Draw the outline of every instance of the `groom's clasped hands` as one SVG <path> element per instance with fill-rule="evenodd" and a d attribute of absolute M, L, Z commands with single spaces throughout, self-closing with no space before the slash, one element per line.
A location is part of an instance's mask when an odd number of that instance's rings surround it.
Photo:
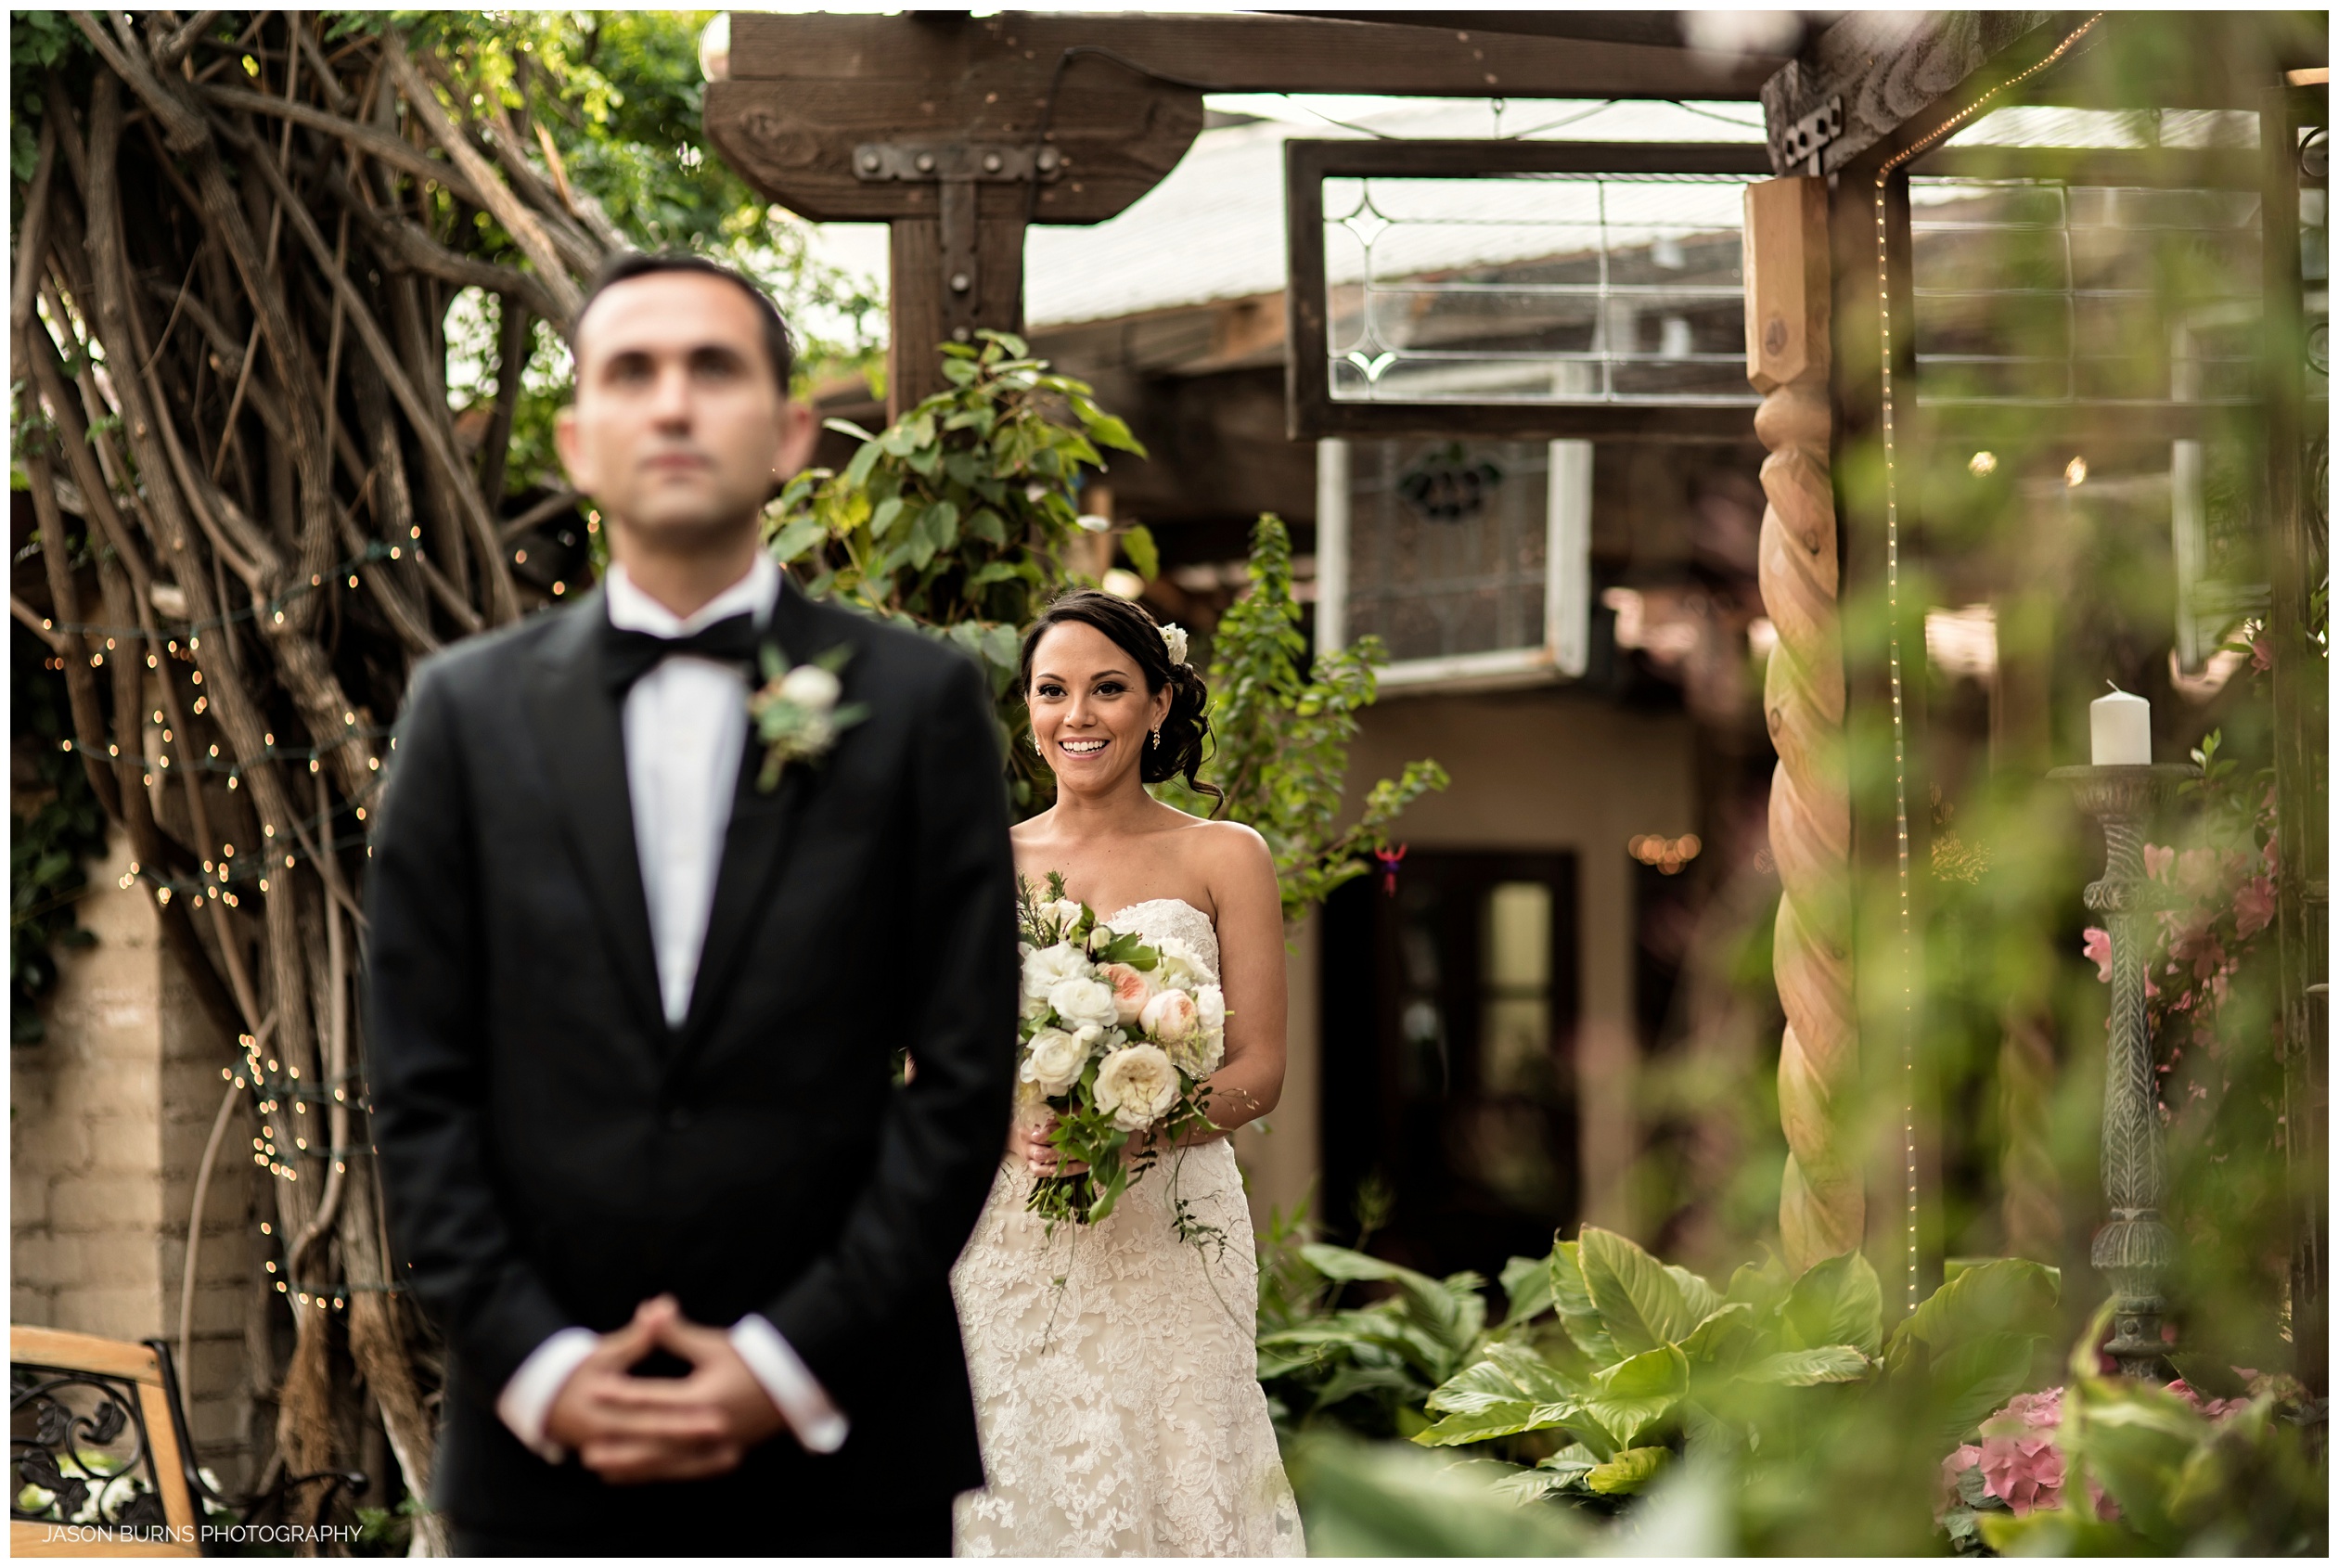
<path fill-rule="evenodd" d="M 786 1423 L 773 1401 L 725 1332 L 686 1319 L 675 1298 L 668 1293 L 643 1302 L 626 1326 L 606 1334 L 566 1382 L 548 1413 L 545 1434 L 578 1455 L 582 1462 L 606 1481 L 618 1484 L 704 1479 L 736 1469 L 748 1450 L 781 1431 Z M 679 1378 L 635 1375 L 632 1369 L 661 1349 L 689 1364 L 689 1374 Z"/>

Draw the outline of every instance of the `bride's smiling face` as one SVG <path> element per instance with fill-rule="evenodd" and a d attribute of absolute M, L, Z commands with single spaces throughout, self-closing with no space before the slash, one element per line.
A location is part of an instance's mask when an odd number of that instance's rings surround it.
<path fill-rule="evenodd" d="M 1150 733 L 1169 713 L 1170 691 L 1148 692 L 1138 662 L 1102 632 L 1084 623 L 1068 621 L 1048 628 L 1034 649 L 1032 681 L 1027 696 L 1036 747 L 1062 787 L 1084 794 L 1110 790 L 1137 770 Z"/>

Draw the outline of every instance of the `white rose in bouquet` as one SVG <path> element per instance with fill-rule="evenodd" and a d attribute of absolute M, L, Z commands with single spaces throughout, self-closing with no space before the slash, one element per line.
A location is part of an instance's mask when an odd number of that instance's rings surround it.
<path fill-rule="evenodd" d="M 1107 949 L 1119 934 L 1100 922 L 1091 928 L 1086 942 L 1087 950 L 1093 958 Z"/>
<path fill-rule="evenodd" d="M 1222 1030 L 1226 1020 L 1226 1009 L 1222 987 L 1214 984 L 1205 984 L 1194 993 L 1202 1026 L 1210 1030 Z"/>
<path fill-rule="evenodd" d="M 1137 1022 L 1148 1004 L 1155 996 L 1155 987 L 1150 976 L 1128 964 L 1116 962 L 1102 965 L 1098 977 L 1112 988 L 1117 1009 L 1117 1022 L 1124 1025 Z"/>
<path fill-rule="evenodd" d="M 1176 1072 L 1168 1056 L 1155 1046 L 1139 1044 L 1113 1051 L 1102 1060 L 1094 1084 L 1098 1107 L 1112 1116 L 1115 1126 L 1125 1131 L 1141 1131 L 1166 1113 L 1176 1103 L 1180 1090 Z"/>
<path fill-rule="evenodd" d="M 1157 950 L 1158 961 L 1152 975 L 1157 989 L 1164 991 L 1175 989 L 1192 993 L 1210 981 L 1210 976 L 1190 946 L 1174 937 L 1152 939 L 1150 945 Z"/>
<path fill-rule="evenodd" d="M 1027 1002 L 1045 1002 L 1056 985 L 1067 980 L 1087 978 L 1093 968 L 1079 948 L 1070 944 L 1060 943 L 1047 947 L 1025 950 L 1023 957 L 1022 989 Z"/>
<path fill-rule="evenodd" d="M 1075 1030 L 1086 1024 L 1101 1029 L 1113 1027 L 1120 1021 L 1113 989 L 1102 981 L 1082 977 L 1060 980 L 1047 991 L 1047 1000 L 1063 1024 Z"/>
<path fill-rule="evenodd" d="M 1075 1032 L 1048 1027 L 1035 1035 L 1028 1047 L 1020 1075 L 1023 1081 L 1035 1085 L 1047 1096 L 1060 1095 L 1077 1082 L 1088 1060 L 1092 1044 L 1100 1032 L 1089 1028 Z"/>
<path fill-rule="evenodd" d="M 1163 990 L 1144 1005 L 1138 1020 L 1140 1028 L 1148 1036 L 1164 1045 L 1174 1044 L 1184 1040 L 1200 1027 L 1201 1017 L 1194 996 L 1182 990 Z"/>
<path fill-rule="evenodd" d="M 1035 913 L 1038 920 L 1045 925 L 1052 925 L 1059 931 L 1069 933 L 1080 919 L 1083 906 L 1077 900 L 1050 900 L 1038 904 Z"/>

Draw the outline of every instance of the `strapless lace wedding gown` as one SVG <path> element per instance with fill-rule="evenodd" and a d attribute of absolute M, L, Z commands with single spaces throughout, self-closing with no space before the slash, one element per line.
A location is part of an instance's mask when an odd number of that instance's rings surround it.
<path fill-rule="evenodd" d="M 1018 1159 L 1006 1161 L 952 1278 L 977 1408 L 987 1489 L 960 1496 L 955 1508 L 956 1553 L 964 1556 L 1304 1556 L 1301 1525 L 1255 1369 L 1256 1268 L 1253 1233 L 1235 1156 L 1221 1138 L 1176 1151 L 1126 1189 L 1112 1215 L 1095 1226 L 1047 1225 L 1024 1208 L 1031 1179 Z M 1212 921 L 1181 900 L 1150 900 L 1105 919 L 1115 929 L 1184 941 L 1216 976 L 1219 954 Z M 1199 1245 L 1177 1237 L 1173 1210 L 1182 1201 L 1188 1219 L 1224 1236 Z"/>

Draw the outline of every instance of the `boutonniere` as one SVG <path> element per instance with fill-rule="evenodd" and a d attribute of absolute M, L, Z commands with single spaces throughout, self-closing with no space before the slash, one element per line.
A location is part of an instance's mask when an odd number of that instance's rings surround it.
<path fill-rule="evenodd" d="M 808 662 L 790 667 L 778 647 L 766 644 L 760 654 L 766 683 L 749 697 L 749 712 L 765 749 L 756 788 L 765 793 L 775 789 L 790 762 L 816 762 L 831 749 L 839 734 L 868 716 L 865 704 L 837 706 L 842 687 L 838 674 L 852 652 L 840 645 Z"/>

